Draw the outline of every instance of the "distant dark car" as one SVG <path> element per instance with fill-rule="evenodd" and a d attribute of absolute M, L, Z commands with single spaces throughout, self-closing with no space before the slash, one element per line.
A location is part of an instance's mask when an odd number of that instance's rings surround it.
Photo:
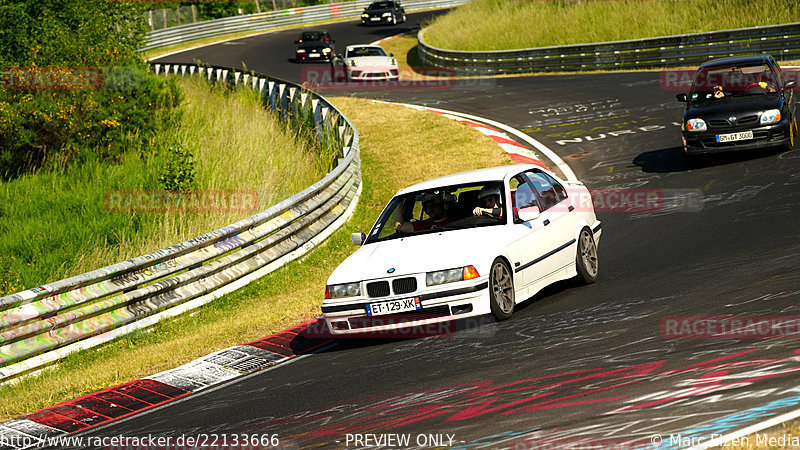
<path fill-rule="evenodd" d="M 313 30 L 302 32 L 300 37 L 296 42 L 295 58 L 296 62 L 330 61 L 335 52 L 334 45 L 334 41 L 330 36 L 326 30 Z"/>
<path fill-rule="evenodd" d="M 682 126 L 682 135 L 685 154 L 688 160 L 714 153 L 768 147 L 783 146 L 789 149 L 793 148 L 797 129 L 793 91 L 797 81 L 787 80 L 786 75 L 772 57 L 767 55 L 753 55 L 712 60 L 702 64 L 694 75 L 690 92 L 676 95 L 678 100 L 686 103 Z"/>
<path fill-rule="evenodd" d="M 362 24 L 394 24 L 401 23 L 406 21 L 406 15 L 404 9 L 398 1 L 377 1 L 372 3 L 362 12 L 361 19 Z"/>

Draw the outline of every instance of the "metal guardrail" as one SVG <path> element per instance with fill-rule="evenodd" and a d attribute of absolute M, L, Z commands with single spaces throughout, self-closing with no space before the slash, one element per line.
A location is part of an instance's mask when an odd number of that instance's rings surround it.
<path fill-rule="evenodd" d="M 198 40 L 239 33 L 252 33 L 263 32 L 283 27 L 300 26 L 307 24 L 342 19 L 358 19 L 364 8 L 370 4 L 369 0 L 353 1 L 320 5 L 225 18 L 167 28 L 149 33 L 146 45 L 140 50 L 145 51 Z M 405 12 L 456 6 L 465 3 L 469 0 L 409 0 L 402 2 Z"/>
<path fill-rule="evenodd" d="M 261 75 L 220 67 L 150 64 L 156 73 L 204 77 L 213 82 L 226 82 L 248 86 L 262 94 L 266 107 L 314 128 L 319 139 L 335 143 L 342 154 L 337 166 L 321 180 L 297 194 L 257 214 L 206 234 L 134 259 L 8 296 L 0 298 L 0 380 L 7 379 L 50 363 L 63 355 L 64 346 L 86 347 L 83 341 L 91 340 L 94 345 L 118 336 L 122 327 L 147 322 L 146 318 L 176 309 L 190 300 L 208 296 L 207 302 L 226 292 L 225 287 L 261 276 L 287 259 L 302 254 L 341 225 L 355 206 L 361 189 L 361 179 L 358 132 L 342 114 L 322 97 L 291 83 Z"/>
<path fill-rule="evenodd" d="M 800 23 L 778 25 L 623 41 L 523 49 L 504 51 L 459 51 L 437 48 L 430 45 L 424 40 L 425 28 L 418 32 L 418 54 L 425 64 L 451 70 L 460 75 L 490 75 L 516 73 L 656 68 L 698 65 L 712 58 L 761 53 L 772 54 L 778 61 L 800 57 Z"/>

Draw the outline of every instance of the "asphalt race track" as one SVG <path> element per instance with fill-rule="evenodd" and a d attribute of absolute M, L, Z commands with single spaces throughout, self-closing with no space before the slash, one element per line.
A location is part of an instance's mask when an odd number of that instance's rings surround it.
<path fill-rule="evenodd" d="M 86 436 L 183 436 L 212 435 L 232 441 L 233 434 L 277 435 L 283 448 L 346 446 L 380 448 L 453 446 L 459 448 L 556 448 L 587 441 L 602 448 L 627 448 L 625 442 L 652 448 L 682 447 L 796 410 L 800 401 L 800 341 L 796 340 L 800 315 L 800 280 L 796 267 L 800 257 L 800 151 L 766 151 L 717 158 L 709 164 L 689 169 L 683 161 L 678 124 L 682 106 L 660 83 L 658 72 L 479 79 L 437 90 L 387 90 L 359 92 L 362 96 L 414 103 L 479 115 L 520 129 L 561 155 L 590 188 L 605 195 L 606 205 L 595 205 L 603 222 L 598 283 L 584 288 L 561 284 L 522 304 L 510 321 L 471 326 L 469 330 L 439 337 L 385 342 L 351 348 L 334 347 L 131 418 L 89 431 Z M 168 62 L 191 62 L 196 58 L 217 65 L 242 66 L 296 82 L 300 67 L 289 61 L 297 31 L 270 34 L 203 48 L 163 58 Z M 737 316 L 738 320 L 769 317 L 773 328 L 740 339 L 706 334 L 695 339 L 677 339 L 672 332 L 682 330 L 687 316 Z M 369 42 L 407 30 L 426 15 L 410 13 L 408 25 L 367 28 L 348 23 L 327 26 L 340 48 L 349 43 Z M 609 189 L 658 195 L 661 203 L 624 208 Z"/>

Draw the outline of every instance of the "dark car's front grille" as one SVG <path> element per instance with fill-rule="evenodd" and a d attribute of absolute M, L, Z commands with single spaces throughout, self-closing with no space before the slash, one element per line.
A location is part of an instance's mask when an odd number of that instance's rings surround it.
<path fill-rule="evenodd" d="M 741 126 L 747 126 L 756 125 L 758 122 L 758 114 L 749 115 L 738 118 L 735 118 L 732 122 L 728 119 L 711 119 L 707 122 L 710 128 L 721 129 L 736 127 Z"/>
<path fill-rule="evenodd" d="M 722 119 L 711 119 L 713 120 L 709 120 L 709 126 L 713 128 L 725 128 L 730 127 L 730 122 L 729 124 L 728 120 Z"/>
<path fill-rule="evenodd" d="M 416 278 L 412 277 L 407 277 L 393 280 L 392 285 L 393 292 L 398 295 L 403 294 L 410 293 L 416 291 L 417 287 L 417 282 Z"/>
<path fill-rule="evenodd" d="M 740 118 L 736 121 L 736 125 L 741 126 L 746 126 L 756 124 L 758 121 L 758 115 L 748 115 L 750 116 L 745 116 Z"/>
<path fill-rule="evenodd" d="M 389 295 L 389 285 L 388 281 L 380 281 L 376 282 L 367 283 L 367 292 L 369 297 L 384 297 Z"/>

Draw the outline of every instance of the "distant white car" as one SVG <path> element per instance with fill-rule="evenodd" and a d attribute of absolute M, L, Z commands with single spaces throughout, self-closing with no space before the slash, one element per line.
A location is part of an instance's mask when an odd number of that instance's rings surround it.
<path fill-rule="evenodd" d="M 550 172 L 534 165 L 516 165 L 484 169 L 451 175 L 423 182 L 402 190 L 389 202 L 368 234 L 353 233 L 352 241 L 361 247 L 337 267 L 327 281 L 322 313 L 334 337 L 419 326 L 490 313 L 500 320 L 509 319 L 517 303 L 531 297 L 547 285 L 574 277 L 584 283 L 594 283 L 598 273 L 597 245 L 601 234 L 601 224 L 596 218 L 590 194 L 581 182 L 563 182 Z"/>
<path fill-rule="evenodd" d="M 344 54 L 336 56 L 332 62 L 332 66 L 335 80 L 347 79 L 352 81 L 357 80 L 390 80 L 399 78 L 399 70 L 397 61 L 392 54 L 388 54 L 378 45 L 351 45 L 346 47 Z"/>

